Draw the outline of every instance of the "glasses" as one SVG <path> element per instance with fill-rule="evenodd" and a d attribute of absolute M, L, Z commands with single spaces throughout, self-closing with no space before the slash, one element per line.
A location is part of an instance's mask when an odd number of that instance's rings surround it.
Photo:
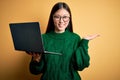
<path fill-rule="evenodd" d="M 68 16 L 53 16 L 53 18 L 57 21 L 61 20 L 61 19 L 66 22 L 67 21 L 69 21 L 70 17 Z"/>

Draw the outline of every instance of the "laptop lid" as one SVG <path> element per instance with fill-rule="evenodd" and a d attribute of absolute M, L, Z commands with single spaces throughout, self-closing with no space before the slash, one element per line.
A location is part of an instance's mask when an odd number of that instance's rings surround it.
<path fill-rule="evenodd" d="M 24 23 L 11 23 L 9 24 L 10 28 L 13 41 L 15 50 L 26 51 L 31 52 L 35 52 L 44 53 L 44 47 L 43 46 L 41 33 L 40 28 L 39 22 L 26 22 Z"/>

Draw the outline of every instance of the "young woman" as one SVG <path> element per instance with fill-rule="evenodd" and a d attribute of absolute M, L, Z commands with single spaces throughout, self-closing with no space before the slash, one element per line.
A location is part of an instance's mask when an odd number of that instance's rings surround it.
<path fill-rule="evenodd" d="M 80 76 L 77 71 L 81 71 L 85 68 L 89 66 L 90 56 L 89 58 L 88 49 L 88 44 L 89 40 L 96 38 L 98 36 L 100 36 L 96 34 L 96 35 L 87 36 L 82 39 L 81 39 L 79 35 L 73 32 L 72 23 L 72 17 L 70 9 L 67 4 L 63 2 L 58 2 L 60 3 L 55 4 L 52 9 L 49 20 L 47 28 L 46 33 L 42 35 L 44 44 L 45 50 L 54 52 L 59 53 L 63 54 L 62 55 L 54 54 L 41 54 L 43 55 L 36 53 L 28 53 L 32 55 L 32 59 L 30 63 L 30 72 L 37 75 L 38 74 L 43 73 L 43 74 L 40 80 L 81 80 Z"/>

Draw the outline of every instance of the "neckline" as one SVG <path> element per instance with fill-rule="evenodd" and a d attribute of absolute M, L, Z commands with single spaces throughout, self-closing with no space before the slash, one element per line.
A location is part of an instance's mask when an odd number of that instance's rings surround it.
<path fill-rule="evenodd" d="M 62 33 L 56 33 L 55 31 L 51 31 L 50 34 L 51 37 L 54 38 L 59 39 L 63 39 L 68 35 L 69 31 L 68 30 L 64 30 L 66 31 Z"/>

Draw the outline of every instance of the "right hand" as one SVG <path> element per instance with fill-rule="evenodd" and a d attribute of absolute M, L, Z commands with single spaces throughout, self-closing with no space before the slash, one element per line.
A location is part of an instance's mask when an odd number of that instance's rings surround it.
<path fill-rule="evenodd" d="M 33 61 L 35 61 L 40 62 L 41 56 L 42 54 L 34 52 L 25 52 L 28 54 L 32 56 L 33 57 Z"/>

